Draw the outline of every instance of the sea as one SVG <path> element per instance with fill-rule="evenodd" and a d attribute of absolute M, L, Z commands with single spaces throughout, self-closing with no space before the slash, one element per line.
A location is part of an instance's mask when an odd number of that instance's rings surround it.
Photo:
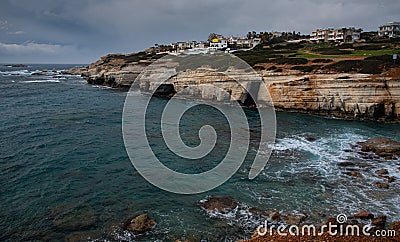
<path fill-rule="evenodd" d="M 201 241 L 232 241 L 249 238 L 255 230 L 265 219 L 265 211 L 270 210 L 291 213 L 305 213 L 309 223 L 319 224 L 339 214 L 351 215 L 362 210 L 387 215 L 389 221 L 400 221 L 400 160 L 370 159 L 353 144 L 374 137 L 386 137 L 400 142 L 400 125 L 370 121 L 353 121 L 300 113 L 276 112 L 277 130 L 276 140 L 271 157 L 265 169 L 253 181 L 247 177 L 258 142 L 251 142 L 249 154 L 237 173 L 221 186 L 207 192 L 191 195 L 181 195 L 165 191 L 151 184 L 141 176 L 132 164 L 125 149 L 122 131 L 122 114 L 127 90 L 88 85 L 85 80 L 78 76 L 62 74 L 62 71 L 78 65 L 42 65 L 32 64 L 25 67 L 0 66 L 0 241 L 173 241 L 178 240 Z M 201 105 L 197 110 L 190 112 L 182 123 L 184 127 L 184 141 L 197 142 L 199 128 L 203 125 L 217 126 L 223 131 L 219 136 L 222 151 L 197 163 L 192 161 L 188 162 L 173 156 L 167 149 L 158 150 L 157 156 L 167 166 L 180 172 L 193 173 L 211 168 L 223 157 L 224 145 L 229 144 L 229 126 L 218 111 Z M 241 205 L 228 213 L 208 212 L 197 205 L 213 196 L 230 196 Z M 126 222 L 143 212 L 156 220 L 156 226 L 144 234 L 133 234 L 124 229 Z M 395 179 L 388 189 L 377 188 L 373 183 L 383 180 L 375 174 L 378 169 L 386 169 Z M 148 112 L 156 117 L 169 100 L 167 98 L 152 98 L 152 104 Z M 260 133 L 257 110 L 244 108 L 252 130 Z M 154 148 L 163 142 L 160 132 L 153 132 L 151 141 Z M 144 94 L 137 93 L 131 97 L 138 106 L 143 105 L 146 99 Z M 362 179 L 344 174 L 354 168 L 362 174 Z M 351 167 L 337 166 L 341 162 L 352 162 L 363 166 Z M 149 129 L 157 129 L 158 122 L 149 122 Z"/>

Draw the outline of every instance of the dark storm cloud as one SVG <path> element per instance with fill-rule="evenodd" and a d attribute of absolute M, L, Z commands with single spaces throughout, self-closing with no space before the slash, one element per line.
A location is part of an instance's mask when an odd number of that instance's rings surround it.
<path fill-rule="evenodd" d="M 251 30 L 260 31 L 297 31 L 308 33 L 317 27 L 332 27 L 351 26 L 360 27 L 366 30 L 376 30 L 379 25 L 389 21 L 399 21 L 400 4 L 398 0 L 355 0 L 351 1 L 337 0 L 324 1 L 312 0 L 295 1 L 291 0 L 269 1 L 262 0 L 248 1 L 231 0 L 197 1 L 173 0 L 166 1 L 159 0 L 133 1 L 129 0 L 113 1 L 98 1 L 90 0 L 72 1 L 50 0 L 12 0 L 0 2 L 0 62 L 66 62 L 85 63 L 93 61 L 102 55 L 113 52 L 122 53 L 137 51 L 158 43 L 168 43 L 180 40 L 197 40 L 206 39 L 210 31 L 228 35 L 244 34 Z"/>

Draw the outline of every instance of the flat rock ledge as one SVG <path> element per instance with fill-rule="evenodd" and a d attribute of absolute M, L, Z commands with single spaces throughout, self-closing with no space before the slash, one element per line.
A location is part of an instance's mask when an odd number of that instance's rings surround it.
<path fill-rule="evenodd" d="M 387 138 L 371 138 L 367 140 L 362 142 L 358 142 L 357 145 L 361 146 L 361 151 L 366 152 L 372 152 L 379 156 L 384 158 L 387 159 L 395 159 L 399 157 L 400 155 L 400 142 L 395 141 Z"/>

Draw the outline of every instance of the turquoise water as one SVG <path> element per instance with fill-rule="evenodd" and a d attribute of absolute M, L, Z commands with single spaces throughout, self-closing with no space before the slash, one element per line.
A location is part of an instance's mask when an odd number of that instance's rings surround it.
<path fill-rule="evenodd" d="M 399 194 L 400 160 L 374 161 L 366 160 L 356 152 L 348 152 L 351 144 L 372 137 L 387 137 L 400 141 L 400 125 L 331 119 L 311 115 L 277 112 L 277 142 L 267 168 L 254 180 L 247 180 L 253 151 L 238 172 L 225 184 L 209 192 L 195 195 L 177 195 L 160 190 L 143 179 L 133 167 L 125 151 L 121 129 L 121 119 L 126 92 L 122 90 L 91 86 L 79 77 L 60 74 L 57 70 L 65 69 L 73 66 L 53 65 L 43 65 L 24 68 L 0 67 L 0 188 L 1 200 L 0 241 L 33 240 L 64 240 L 78 231 L 87 234 L 96 239 L 145 241 L 157 239 L 167 241 L 178 239 L 209 240 L 231 240 L 249 237 L 263 218 L 251 215 L 249 207 L 303 212 L 309 215 L 309 221 L 317 223 L 338 213 L 350 214 L 363 209 L 388 215 L 389 220 L 400 220 Z M 206 170 L 216 165 L 223 155 L 229 140 L 229 131 L 226 123 L 217 111 L 205 107 L 199 107 L 190 112 L 183 120 L 184 141 L 196 146 L 199 127 L 205 124 L 217 126 L 220 132 L 219 149 L 200 162 L 186 162 L 173 156 L 167 149 L 157 149 L 158 157 L 169 167 L 178 171 L 192 173 Z M 199 201 L 213 195 L 230 195 L 241 203 L 239 210 L 230 215 L 208 214 L 195 205 Z M 146 212 L 157 220 L 157 226 L 145 235 L 134 236 L 121 229 L 123 223 L 130 217 Z M 342 161 L 363 162 L 371 167 L 359 170 L 365 178 L 357 179 L 346 176 L 336 164 Z M 388 191 L 375 188 L 373 183 L 381 180 L 373 173 L 385 167 L 396 180 Z M 155 121 L 149 129 L 152 145 L 161 148 L 163 143 Z M 168 100 L 156 97 L 153 101 L 150 116 L 156 118 Z M 254 110 L 246 110 L 253 132 L 257 133 L 258 116 Z M 43 75 L 31 75 L 33 71 L 45 68 L 56 71 Z M 143 105 L 144 97 L 136 94 L 137 105 Z M 307 141 L 309 136 L 315 137 L 315 141 Z"/>

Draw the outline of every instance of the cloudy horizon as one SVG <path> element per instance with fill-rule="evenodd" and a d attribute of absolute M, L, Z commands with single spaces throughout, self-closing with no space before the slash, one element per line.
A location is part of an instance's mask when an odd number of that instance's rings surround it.
<path fill-rule="evenodd" d="M 353 26 L 368 31 L 376 31 L 378 26 L 390 21 L 399 21 L 400 3 L 396 0 L 382 0 L 378 1 L 366 0 L 336 0 L 326 1 L 308 0 L 296 1 L 292 0 L 270 1 L 255 0 L 251 1 L 228 0 L 198 1 L 173 0 L 169 1 L 154 0 L 142 1 L 121 0 L 119 1 L 93 0 L 71 1 L 51 0 L 33 1 L 25 0 L 8 0 L 0 2 L 0 63 L 90 63 L 109 53 L 129 53 L 139 51 L 157 44 L 167 44 L 178 41 L 205 40 L 212 31 L 226 36 L 237 35 L 244 35 L 249 31 L 293 31 L 309 34 L 317 28 Z"/>

